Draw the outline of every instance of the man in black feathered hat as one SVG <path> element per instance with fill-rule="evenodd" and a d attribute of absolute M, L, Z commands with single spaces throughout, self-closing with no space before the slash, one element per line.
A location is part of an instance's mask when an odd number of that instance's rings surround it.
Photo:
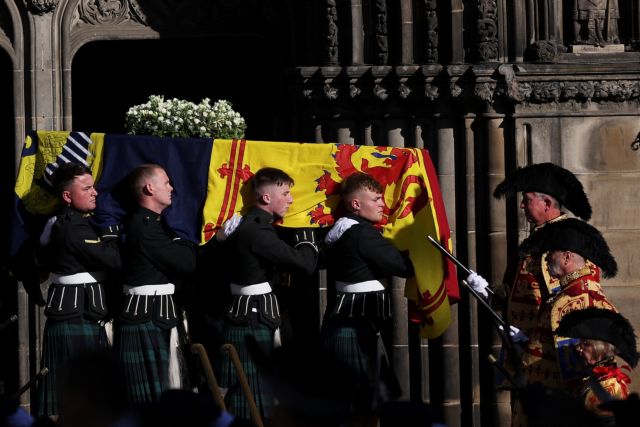
<path fill-rule="evenodd" d="M 572 347 L 578 355 L 578 361 L 583 367 L 583 377 L 576 387 L 575 392 L 582 400 L 586 408 L 615 425 L 611 411 L 600 408 L 601 403 L 624 399 L 629 396 L 630 379 L 627 374 L 637 364 L 639 356 L 636 347 L 636 339 L 634 331 L 629 321 L 620 314 L 609 310 L 591 307 L 586 309 L 574 311 L 564 316 L 555 332 L 557 336 L 569 337 L 575 341 Z M 624 365 L 619 366 L 616 360 L 616 354 L 631 366 Z"/>
<path fill-rule="evenodd" d="M 536 240 L 539 231 L 549 224 L 562 221 L 568 218 L 567 211 L 585 220 L 589 220 L 592 212 L 591 207 L 582 185 L 573 173 L 552 163 L 540 163 L 517 169 L 506 177 L 494 190 L 494 198 L 512 197 L 520 193 L 522 197 L 520 205 L 525 217 L 532 227 L 532 232 L 527 240 Z M 525 342 L 536 326 L 541 303 L 546 300 L 559 289 L 558 280 L 544 273 L 546 269 L 542 258 L 520 250 L 509 254 L 506 269 L 503 280 L 505 305 L 504 312 L 507 321 L 511 326 L 511 334 L 515 341 Z M 470 277 L 466 280 L 475 288 L 483 286 L 482 282 L 476 283 L 475 277 Z M 549 377 L 543 370 L 536 373 L 544 380 Z M 596 273 L 598 268 L 589 262 L 587 263 Z M 502 294 L 497 288 L 496 295 Z M 552 388 L 560 384 L 550 384 Z"/>
<path fill-rule="evenodd" d="M 534 227 L 529 239 L 535 239 L 536 233 L 546 225 L 566 219 L 565 209 L 586 221 L 591 217 L 591 207 L 582 185 L 573 173 L 552 163 L 541 163 L 518 169 L 509 175 L 495 188 L 494 197 L 499 198 L 522 192 L 522 199 L 520 206 L 528 222 Z M 557 287 L 557 281 L 544 277 L 540 258 L 520 251 L 516 259 L 515 253 L 507 267 L 504 282 L 508 287 L 507 312 L 507 319 L 510 324 L 519 329 L 528 337 L 534 326 L 541 301 L 547 299 Z"/>
<path fill-rule="evenodd" d="M 606 310 L 616 311 L 615 307 L 608 301 L 600 284 L 599 273 L 600 269 L 605 277 L 613 277 L 617 272 L 617 265 L 604 238 L 597 229 L 581 220 L 572 218 L 550 224 L 538 231 L 539 239 L 526 241 L 521 245 L 528 253 L 546 260 L 548 275 L 558 279 L 560 287 L 543 305 L 539 313 L 536 325 L 525 348 L 522 359 L 525 374 L 529 383 L 538 381 L 548 386 L 558 388 L 571 389 L 572 382 L 579 378 L 582 373 L 571 360 L 573 354 L 571 345 L 573 341 L 554 332 L 564 317 L 574 311 L 593 307 Z M 589 264 L 589 260 L 601 268 L 594 270 Z"/>
<path fill-rule="evenodd" d="M 551 163 L 540 163 L 517 169 L 506 177 L 494 190 L 494 198 L 516 195 L 521 192 L 523 197 L 520 206 L 528 222 L 534 227 L 530 239 L 536 237 L 536 232 L 547 224 L 567 219 L 564 209 L 587 221 L 591 216 L 591 207 L 582 185 L 572 172 Z M 557 287 L 557 280 L 546 280 L 542 273 L 541 260 L 526 253 L 510 256 L 503 282 L 507 293 L 506 313 L 508 322 L 523 340 L 533 331 L 541 301 L 547 299 Z M 486 280 L 476 274 L 472 274 L 466 280 L 475 290 L 485 295 Z"/>

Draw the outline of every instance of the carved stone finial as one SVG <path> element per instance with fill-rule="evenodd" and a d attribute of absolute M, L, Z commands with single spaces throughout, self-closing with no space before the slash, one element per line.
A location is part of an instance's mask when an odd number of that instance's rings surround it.
<path fill-rule="evenodd" d="M 27 0 L 27 6 L 29 10 L 33 13 L 38 15 L 42 15 L 50 12 L 54 10 L 58 4 L 60 0 Z"/>
<path fill-rule="evenodd" d="M 530 45 L 527 49 L 525 53 L 525 60 L 532 62 L 540 62 L 549 63 L 554 62 L 557 52 L 557 48 L 554 42 L 546 40 L 538 40 Z"/>

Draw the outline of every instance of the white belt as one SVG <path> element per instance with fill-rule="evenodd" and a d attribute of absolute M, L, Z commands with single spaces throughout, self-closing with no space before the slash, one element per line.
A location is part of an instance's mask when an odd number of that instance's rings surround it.
<path fill-rule="evenodd" d="M 123 295 L 141 295 L 145 296 L 156 295 L 170 295 L 174 294 L 175 290 L 174 284 L 168 283 L 167 284 L 147 285 L 137 286 L 133 286 L 123 285 Z"/>
<path fill-rule="evenodd" d="M 234 295 L 259 295 L 268 293 L 273 291 L 268 281 L 256 284 L 248 285 L 240 285 L 232 283 L 230 285 L 231 293 Z"/>
<path fill-rule="evenodd" d="M 70 275 L 60 275 L 55 273 L 51 273 L 50 280 L 52 284 L 67 285 L 74 285 L 79 284 L 100 282 L 104 280 L 106 276 L 105 272 L 100 271 L 98 272 L 83 272 Z"/>
<path fill-rule="evenodd" d="M 336 281 L 335 285 L 338 292 L 347 293 L 361 293 L 368 292 L 383 291 L 384 287 L 380 281 L 376 280 L 368 280 L 368 281 L 353 283 L 344 282 L 340 281 Z"/>

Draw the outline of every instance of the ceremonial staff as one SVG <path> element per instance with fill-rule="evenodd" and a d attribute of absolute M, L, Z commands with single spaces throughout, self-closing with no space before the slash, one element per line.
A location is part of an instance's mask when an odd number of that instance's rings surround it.
<path fill-rule="evenodd" d="M 43 377 L 48 374 L 49 371 L 47 367 L 43 367 L 37 374 L 37 375 L 24 385 L 10 397 L 9 401 L 17 399 L 25 392 L 30 388 L 38 381 Z"/>
<path fill-rule="evenodd" d="M 475 290 L 471 286 L 470 287 L 464 279 L 462 282 L 467 288 L 474 297 L 485 307 L 498 323 L 498 324 L 504 328 L 507 327 L 506 323 L 498 313 L 496 313 L 483 297 Z M 461 268 L 469 275 L 473 272 L 463 264 L 445 248 L 438 242 L 430 236 L 427 236 L 430 242 L 452 261 Z M 492 290 L 488 288 L 485 289 L 489 292 L 487 293 L 493 294 Z"/>
<path fill-rule="evenodd" d="M 519 352 L 516 348 L 515 343 L 512 338 L 511 333 L 506 333 L 507 329 L 511 330 L 512 327 L 507 328 L 507 323 L 499 314 L 495 312 L 483 297 L 464 280 L 462 282 L 476 299 L 485 307 L 497 322 L 499 331 L 501 332 L 507 344 L 507 350 L 514 360 L 520 360 Z M 515 377 L 511 375 L 501 366 L 497 362 L 494 357 L 490 355 L 489 361 L 502 373 L 509 382 L 518 388 L 524 384 L 524 378 L 521 363 L 514 364 L 515 372 Z M 438 242 L 430 236 L 427 236 L 430 242 L 452 261 L 468 274 L 473 272 L 463 264 L 444 247 Z M 494 293 L 488 288 L 485 289 L 491 294 Z"/>

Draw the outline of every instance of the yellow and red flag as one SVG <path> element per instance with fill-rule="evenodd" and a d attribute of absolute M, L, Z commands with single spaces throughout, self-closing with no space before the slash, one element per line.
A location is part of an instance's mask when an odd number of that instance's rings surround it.
<path fill-rule="evenodd" d="M 319 227 L 331 225 L 341 214 L 340 183 L 348 176 L 357 171 L 365 172 L 378 180 L 383 185 L 386 220 L 381 226 L 385 237 L 399 250 L 408 250 L 417 276 L 407 280 L 405 292 L 408 299 L 411 319 L 421 324 L 421 336 L 431 339 L 442 334 L 451 323 L 450 303 L 460 298 L 454 265 L 425 239 L 430 234 L 451 251 L 452 245 L 449 228 L 436 174 L 427 150 L 422 149 L 325 144 L 231 140 L 214 140 L 209 173 L 207 196 L 204 207 L 202 242 L 209 240 L 225 220 L 251 203 L 250 189 L 244 185 L 256 171 L 264 167 L 276 167 L 288 173 L 296 182 L 292 189 L 293 203 L 282 223 L 284 227 Z"/>

